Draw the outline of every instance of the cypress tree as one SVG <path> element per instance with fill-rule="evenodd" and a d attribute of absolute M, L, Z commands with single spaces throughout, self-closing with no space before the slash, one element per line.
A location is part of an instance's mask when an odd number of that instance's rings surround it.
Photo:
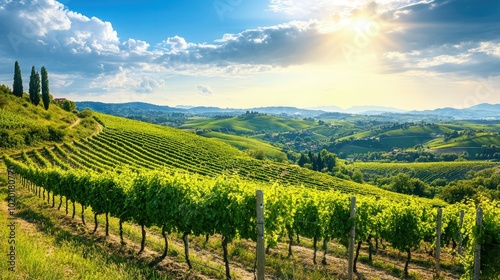
<path fill-rule="evenodd" d="M 41 70 L 41 84 L 42 98 L 43 104 L 45 109 L 48 110 L 50 102 L 49 91 L 49 87 L 48 74 L 45 67 L 42 67 Z"/>
<path fill-rule="evenodd" d="M 22 97 L 23 91 L 23 86 L 21 72 L 20 67 L 18 61 L 16 61 L 15 64 L 14 76 L 13 89 L 13 93 L 15 96 Z"/>
<path fill-rule="evenodd" d="M 29 94 L 31 102 L 37 107 L 40 101 L 40 77 L 38 73 L 36 71 L 34 66 L 33 66 L 31 71 L 29 87 Z"/>

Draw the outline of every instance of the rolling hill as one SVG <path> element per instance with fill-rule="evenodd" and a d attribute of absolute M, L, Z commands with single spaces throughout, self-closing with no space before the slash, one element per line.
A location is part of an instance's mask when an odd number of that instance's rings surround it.
<path fill-rule="evenodd" d="M 205 130 L 215 130 L 226 131 L 236 133 L 251 134 L 267 132 L 285 132 L 303 129 L 309 129 L 318 126 L 314 123 L 313 123 L 299 119 L 287 119 L 259 113 L 256 114 L 248 113 L 234 117 L 217 119 L 205 118 L 197 118 L 187 121 L 184 125 L 180 127 L 185 129 L 189 128 L 193 128 Z"/>
<path fill-rule="evenodd" d="M 278 240 L 286 231 L 285 222 L 298 206 L 293 226 L 301 236 L 300 252 L 305 250 L 303 246 L 314 247 L 306 258 L 316 255 L 317 235 L 309 235 L 310 228 L 323 225 L 318 218 L 344 225 L 350 224 L 339 213 L 349 213 L 348 202 L 351 194 L 359 197 L 360 213 L 370 205 L 384 204 L 383 215 L 392 215 L 394 201 L 410 201 L 414 207 L 446 206 L 442 201 L 411 197 L 383 190 L 368 184 L 362 184 L 285 163 L 254 159 L 233 146 L 264 148 L 262 142 L 249 141 L 245 144 L 244 137 L 230 137 L 211 132 L 212 136 L 226 139 L 209 139 L 188 131 L 97 113 L 87 113 L 63 129 L 79 129 L 81 122 L 88 118 L 96 122 L 90 135 L 56 141 L 40 142 L 21 151 L 12 149 L 4 160 L 13 165 L 34 184 L 23 181 L 27 189 L 21 192 L 33 202 L 39 196 L 45 200 L 46 193 L 52 195 L 52 212 L 56 212 L 55 197 L 60 196 L 61 205 L 64 196 L 80 209 L 83 226 L 79 222 L 74 234 L 88 227 L 83 223 L 85 215 L 90 215 L 85 206 L 91 205 L 97 227 L 98 215 L 106 214 L 106 221 L 98 220 L 108 225 L 108 212 L 99 212 L 100 197 L 112 207 L 125 207 L 127 211 L 109 212 L 116 232 L 122 233 L 122 217 L 126 217 L 128 239 L 138 240 L 142 231 L 141 252 L 146 239 L 145 226 L 153 237 L 155 247 L 161 231 L 166 242 L 165 223 L 155 220 L 141 220 L 164 215 L 163 211 L 151 214 L 158 207 L 174 208 L 179 217 L 184 212 L 194 212 L 190 220 L 175 219 L 177 235 L 169 232 L 171 241 L 175 244 L 182 235 L 187 260 L 187 234 L 202 235 L 222 237 L 227 273 L 229 273 L 227 257 L 227 240 L 224 233 L 211 230 L 223 228 L 239 223 L 237 219 L 245 210 L 245 225 L 238 224 L 238 232 L 253 221 L 255 211 L 254 188 L 264 188 L 267 194 L 266 230 L 280 235 L 269 234 L 269 240 Z M 298 120 L 268 124 L 269 116 L 258 114 L 249 115 L 250 125 L 233 120 L 241 131 L 264 125 L 287 132 L 310 126 L 310 122 Z M 246 267 L 253 265 L 252 258 L 242 259 L 246 255 L 251 255 L 247 239 L 234 241 L 230 257 Z M 284 261 L 273 253 L 269 257 L 273 275 L 281 271 Z M 204 243 L 195 239 L 195 254 L 201 254 L 213 249 L 213 245 L 209 245 L 208 236 Z M 183 232 L 180 225 L 208 224 L 208 220 L 213 227 L 200 229 L 190 228 Z M 180 191 L 186 194 L 182 201 L 171 201 L 166 198 L 176 198 L 170 191 Z M 239 277 L 251 277 L 251 273 L 231 263 L 232 267 L 244 275 Z M 177 246 L 168 258 L 183 257 Z M 336 275 L 328 271 L 320 276 L 332 277 Z M 34 206 L 45 213 L 50 206 L 42 207 Z M 27 190 L 35 191 L 35 196 L 26 196 Z M 371 224 L 369 219 L 362 218 L 363 225 Z M 41 214 L 32 213 L 32 217 L 44 218 Z M 226 215 L 222 224 L 217 215 Z M 287 200 L 295 197 L 301 200 L 296 202 Z M 275 250 L 283 252 L 282 243 Z M 229 198 L 232 208 L 225 207 Z M 240 179 L 233 179 L 232 174 L 238 174 Z M 220 279 L 220 273 L 206 273 L 202 274 L 217 275 Z M 69 249 L 60 254 L 72 254 Z M 300 274 L 310 270 L 300 268 Z M 202 264 L 208 263 L 206 254 Z M 266 146 L 271 152 L 274 147 Z M 112 236 L 111 243 L 118 237 Z M 221 263 L 220 259 L 211 262 Z M 16 114 L 7 110 L 11 116 Z"/>
<path fill-rule="evenodd" d="M 27 94 L 20 98 L 8 93 L 0 93 L 0 147 L 2 152 L 8 153 L 9 151 L 38 145 L 45 143 L 69 141 L 89 136 L 96 131 L 97 123 L 93 118 L 75 114 L 64 110 L 57 103 L 52 100 L 47 111 L 42 104 L 35 106 L 31 103 Z"/>

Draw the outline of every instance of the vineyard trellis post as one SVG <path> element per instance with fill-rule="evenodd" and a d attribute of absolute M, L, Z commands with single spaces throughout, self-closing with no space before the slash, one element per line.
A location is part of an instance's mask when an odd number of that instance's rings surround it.
<path fill-rule="evenodd" d="M 473 280 L 479 280 L 480 278 L 480 270 L 481 248 L 481 242 L 482 236 L 476 236 L 475 240 L 474 259 L 474 271 Z M 480 207 L 476 211 L 476 227 L 477 233 L 481 232 L 482 225 L 483 211 Z"/>
<path fill-rule="evenodd" d="M 353 279 L 354 254 L 355 240 L 355 223 L 353 222 L 353 223 L 350 230 L 349 249 L 348 264 L 348 279 L 351 280 Z M 351 199 L 350 210 L 350 220 L 355 222 L 356 208 L 356 197 L 352 195 Z"/>
<path fill-rule="evenodd" d="M 440 272 L 440 254 L 441 240 L 442 220 L 442 209 L 438 207 L 437 212 L 437 216 L 436 243 L 435 257 L 436 265 L 436 274 L 439 278 Z"/>
<path fill-rule="evenodd" d="M 256 190 L 256 203 L 257 225 L 257 280 L 263 280 L 265 276 L 265 250 L 264 227 L 264 209 L 263 190 Z"/>

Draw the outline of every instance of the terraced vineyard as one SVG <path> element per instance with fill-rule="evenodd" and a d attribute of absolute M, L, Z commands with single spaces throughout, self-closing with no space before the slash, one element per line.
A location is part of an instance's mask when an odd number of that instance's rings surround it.
<path fill-rule="evenodd" d="M 142 228 L 141 252 L 143 251 L 146 235 L 144 228 L 155 226 L 161 229 L 166 241 L 165 231 L 182 234 L 186 249 L 188 235 L 211 236 L 215 233 L 221 236 L 227 275 L 229 279 L 228 243 L 235 238 L 255 239 L 255 235 L 251 227 L 254 223 L 255 189 L 266 190 L 266 240 L 271 248 L 286 238 L 290 237 L 289 252 L 295 235 L 313 240 L 314 255 L 313 262 L 316 266 L 317 241 L 322 239 L 326 245 L 331 238 L 343 244 L 348 240 L 349 224 L 348 193 L 359 195 L 358 216 L 356 220 L 358 252 L 362 243 L 374 237 L 389 241 L 395 249 L 408 253 L 404 274 L 408 274 L 409 252 L 424 242 L 433 242 L 435 218 L 432 207 L 436 205 L 445 206 L 443 202 L 418 198 L 388 192 L 366 184 L 359 184 L 295 166 L 253 159 L 227 144 L 214 140 L 209 140 L 187 132 L 104 115 L 97 115 L 99 122 L 105 124 L 105 129 L 98 134 L 71 143 L 55 144 L 5 157 L 6 164 L 13 167 L 22 178 L 25 186 L 40 196 L 41 191 L 51 193 L 53 208 L 56 195 L 71 201 L 75 214 L 75 202 L 82 206 L 82 223 L 86 206 L 91 206 L 97 222 L 97 215 L 106 214 L 106 235 L 108 226 L 108 215 L 120 219 L 120 229 L 122 222 L 133 222 Z M 451 215 L 443 236 L 455 236 L 458 232 L 454 227 L 457 222 L 458 212 L 451 206 L 444 209 Z M 461 207 L 467 208 L 467 238 L 471 235 L 474 205 Z M 496 217 L 496 204 L 488 204 L 491 217 Z M 485 222 L 497 229 L 499 223 L 491 218 Z M 467 240 L 467 257 L 472 251 L 472 239 Z M 223 175 L 228 173 L 241 175 L 236 179 Z M 464 262 L 466 272 L 470 272 L 470 262 Z M 192 268 L 185 249 L 187 265 Z M 343 193 L 322 190 L 337 190 Z"/>
<path fill-rule="evenodd" d="M 209 176 L 215 176 L 223 174 L 236 174 L 249 180 L 269 183 L 278 182 L 287 185 L 302 186 L 324 190 L 333 189 L 347 193 L 383 196 L 406 197 L 399 194 L 385 191 L 368 184 L 360 184 L 292 165 L 279 163 L 267 160 L 257 160 L 226 144 L 216 140 L 206 139 L 190 133 L 166 127 L 153 125 L 106 115 L 97 115 L 106 125 L 104 131 L 91 137 L 70 143 L 58 144 L 47 146 L 41 151 L 33 150 L 27 152 L 28 158 L 41 167 L 45 167 L 49 164 L 65 169 L 72 168 L 92 169 L 100 172 L 111 169 L 117 169 L 126 165 L 135 170 L 143 168 L 150 169 L 157 169 L 166 167 L 173 172 L 189 172 Z M 13 158 L 23 161 L 22 155 L 18 154 Z"/>
<path fill-rule="evenodd" d="M 32 123 L 31 121 L 21 117 L 20 116 L 19 114 L 16 114 L 4 109 L 0 109 L 0 129 L 14 129 L 23 128 L 30 125 Z"/>
<path fill-rule="evenodd" d="M 396 175 L 399 173 L 405 173 L 429 183 L 436 179 L 444 179 L 448 181 L 464 179 L 467 173 L 471 171 L 478 171 L 487 168 L 496 167 L 496 166 L 500 167 L 500 163 L 496 162 L 489 162 L 479 161 L 475 162 L 471 161 L 466 161 L 462 162 L 441 162 L 419 163 L 389 163 L 367 162 L 356 162 L 353 164 L 355 168 L 360 170 L 363 174 L 369 174 L 378 175 L 386 177 Z"/>

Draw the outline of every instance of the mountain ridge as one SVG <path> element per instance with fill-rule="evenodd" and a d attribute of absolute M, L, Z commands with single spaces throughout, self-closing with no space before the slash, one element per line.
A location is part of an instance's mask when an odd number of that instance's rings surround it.
<path fill-rule="evenodd" d="M 224 114 L 233 115 L 242 114 L 248 111 L 253 111 L 276 115 L 287 115 L 309 117 L 315 117 L 325 113 L 335 112 L 345 114 L 369 115 L 392 114 L 399 114 L 428 115 L 458 119 L 500 119 L 500 104 L 494 104 L 484 103 L 461 109 L 449 107 L 438 108 L 430 110 L 414 110 L 408 111 L 392 107 L 380 106 L 354 106 L 344 110 L 336 106 L 324 106 L 308 108 L 301 108 L 290 106 L 271 106 L 247 108 L 224 108 L 212 106 L 180 106 L 172 107 L 165 105 L 158 105 L 150 103 L 140 102 L 116 103 L 109 103 L 90 101 L 81 101 L 76 103 L 78 109 L 89 108 L 93 110 L 105 113 L 112 113 L 115 111 L 128 110 L 128 113 L 139 113 L 143 110 L 165 113 L 204 114 Z"/>

